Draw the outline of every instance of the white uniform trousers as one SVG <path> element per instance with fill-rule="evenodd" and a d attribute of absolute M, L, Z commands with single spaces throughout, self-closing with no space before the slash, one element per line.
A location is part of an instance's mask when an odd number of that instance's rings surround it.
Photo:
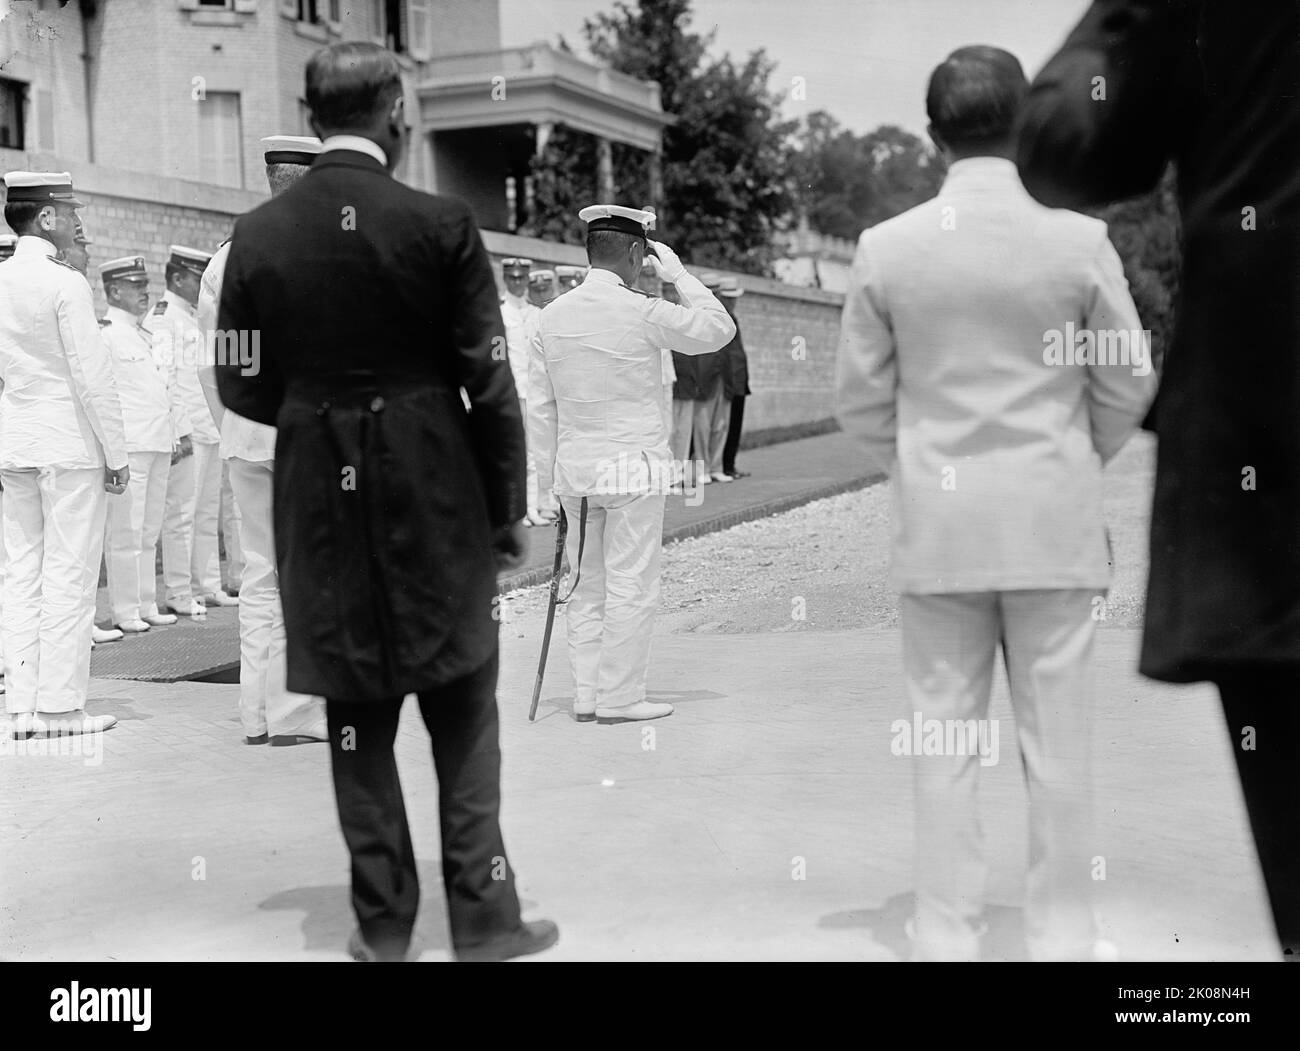
<path fill-rule="evenodd" d="M 239 607 L 241 665 L 240 674 L 240 716 L 245 736 L 307 734 L 326 737 L 324 699 L 286 690 L 286 634 L 279 592 L 274 548 L 272 511 L 274 462 L 230 459 L 228 463 L 230 483 L 239 508 L 241 532 L 240 541 L 245 561 Z"/>
<path fill-rule="evenodd" d="M 170 602 L 174 585 L 177 589 L 177 598 L 198 598 L 222 590 L 218 543 L 218 530 L 222 508 L 223 462 L 219 453 L 219 443 L 195 443 L 193 455 L 178 463 L 173 469 L 187 463 L 193 464 L 185 470 L 191 475 L 192 513 L 188 564 L 184 571 L 184 585 L 180 584 L 182 566 L 177 565 L 174 584 L 168 573 L 166 538 L 164 535 L 164 578 Z"/>
<path fill-rule="evenodd" d="M 578 573 L 576 589 L 568 600 L 566 616 L 570 662 L 579 704 L 593 701 L 605 707 L 621 707 L 644 700 L 652 631 L 660 594 L 660 567 L 665 495 L 602 495 L 589 497 L 584 549 L 579 560 L 581 498 L 562 496 L 560 500 L 568 519 L 567 553 L 571 582 Z"/>
<path fill-rule="evenodd" d="M 85 707 L 90 667 L 90 640 L 98 578 L 98 560 L 92 561 L 97 535 L 103 536 L 106 494 L 103 469 L 38 469 L 0 472 L 4 488 L 3 529 L 7 566 L 2 629 L 8 666 L 5 700 L 9 713 L 41 712 L 64 713 Z"/>
<path fill-rule="evenodd" d="M 722 460 L 730 419 L 730 399 L 723 397 L 723 381 L 719 376 L 710 397 L 694 401 L 694 419 L 695 459 L 704 461 L 706 472 L 719 474 L 722 470 Z"/>
<path fill-rule="evenodd" d="M 1091 904 L 1092 858 L 1098 854 L 1091 824 L 1090 743 L 1094 670 L 1091 659 L 1096 623 L 1092 615 L 1096 589 L 901 595 L 906 693 L 912 711 L 925 720 L 987 720 L 994 661 L 1000 644 L 1003 650 L 1029 802 L 1029 854 L 1024 915 L 1027 945 L 1034 960 L 1088 959 L 1097 933 Z M 987 867 L 983 854 L 976 790 L 981 761 L 978 754 L 927 755 L 913 742 L 915 808 L 916 950 L 923 960 L 975 960 L 979 954 L 976 920 L 983 909 Z M 999 763 L 1011 757 L 1010 741 L 999 730 Z"/>
<path fill-rule="evenodd" d="M 109 504 L 104 548 L 108 589 L 113 622 L 118 624 L 158 613 L 155 572 L 158 539 L 161 532 L 170 464 L 170 454 L 162 452 L 127 452 L 130 477 L 125 493 L 113 497 Z"/>
<path fill-rule="evenodd" d="M 229 475 L 228 463 L 223 463 L 220 478 L 220 527 L 227 561 L 222 569 L 214 543 L 213 557 L 217 570 L 215 579 L 222 582 L 225 590 L 231 593 L 240 592 L 244 570 L 244 561 L 241 545 L 240 512 L 233 492 Z"/>
<path fill-rule="evenodd" d="M 4 545 L 2 524 L 0 524 L 0 677 L 4 677 L 5 671 L 3 640 L 4 636 L 3 629 L 3 608 L 6 574 L 6 550 Z M 0 523 L 3 522 L 3 492 L 0 490 Z"/>

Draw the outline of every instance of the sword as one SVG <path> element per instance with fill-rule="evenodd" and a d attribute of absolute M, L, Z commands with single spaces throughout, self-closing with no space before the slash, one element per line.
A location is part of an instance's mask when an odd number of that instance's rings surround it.
<path fill-rule="evenodd" d="M 539 663 L 528 717 L 530 722 L 534 721 L 539 701 L 558 600 L 558 594 L 563 556 L 567 537 L 567 517 L 561 505 L 558 521 L 556 551 L 550 587 L 549 603 Z"/>

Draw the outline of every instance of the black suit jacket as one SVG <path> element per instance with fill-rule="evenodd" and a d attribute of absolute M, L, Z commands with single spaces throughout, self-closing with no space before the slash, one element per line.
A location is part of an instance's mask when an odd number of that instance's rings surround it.
<path fill-rule="evenodd" d="M 1151 190 L 1171 160 L 1176 166 L 1183 227 L 1183 271 L 1174 339 L 1165 360 L 1156 425 L 1159 449 L 1151 531 L 1151 562 L 1141 670 L 1152 677 L 1185 682 L 1263 666 L 1300 668 L 1300 3 L 1295 0 L 1098 0 L 1033 83 L 1024 111 L 1018 161 L 1026 188 L 1046 204 L 1073 207 L 1097 204 Z"/>
<path fill-rule="evenodd" d="M 469 209 L 459 201 L 425 194 L 394 181 L 376 160 L 358 151 L 323 152 L 303 180 L 237 221 L 224 277 L 218 324 L 220 331 L 257 333 L 257 369 L 218 361 L 217 380 L 222 402 L 235 413 L 277 427 L 275 527 L 288 645 L 288 685 L 291 690 L 350 700 L 389 698 L 447 682 L 480 667 L 496 650 L 494 531 L 518 521 L 524 513 L 524 435 L 490 263 Z"/>

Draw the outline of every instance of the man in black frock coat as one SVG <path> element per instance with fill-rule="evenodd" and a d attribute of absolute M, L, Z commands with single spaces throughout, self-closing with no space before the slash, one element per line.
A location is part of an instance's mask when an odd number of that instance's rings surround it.
<path fill-rule="evenodd" d="M 1169 682 L 1214 681 L 1218 687 L 1283 956 L 1300 962 L 1300 4 L 1294 0 L 1250 0 L 1235 4 L 1195 0 L 1098 0 L 1035 80 L 1025 105 L 1018 161 L 1027 190 L 1048 206 L 1085 207 L 1151 190 L 1170 161 L 1175 163 L 1183 228 L 1183 268 L 1175 334 L 1165 362 L 1155 417 L 1159 446 L 1150 540 L 1150 574 L 1140 671 Z"/>
<path fill-rule="evenodd" d="M 454 951 L 459 959 L 500 959 L 546 949 L 559 935 L 549 920 L 524 924 L 499 825 L 496 572 L 523 560 L 524 431 L 509 364 L 493 351 L 505 341 L 495 284 L 475 222 L 464 203 L 419 192 L 392 179 L 407 138 L 397 57 L 374 44 L 350 42 L 317 51 L 307 66 L 306 96 L 323 149 L 309 173 L 290 189 L 239 219 L 234 229 L 217 323 L 217 379 L 222 402 L 239 415 L 277 427 L 274 527 L 286 629 L 289 690 L 326 697 L 335 792 L 342 831 L 352 858 L 352 901 L 360 927 L 348 947 L 357 960 L 406 958 L 419 900 L 416 865 L 392 748 L 403 697 L 415 692 L 430 736 L 439 785 L 443 875 Z"/>

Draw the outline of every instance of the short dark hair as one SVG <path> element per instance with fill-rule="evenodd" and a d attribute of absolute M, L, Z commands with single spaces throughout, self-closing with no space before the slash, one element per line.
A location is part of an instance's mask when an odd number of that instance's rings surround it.
<path fill-rule="evenodd" d="M 19 201 L 6 204 L 4 208 L 4 217 L 5 221 L 15 234 L 21 235 L 25 234 L 44 207 L 48 206 L 48 202 L 30 201 Z"/>
<path fill-rule="evenodd" d="M 927 116 L 938 137 L 950 148 L 962 151 L 1004 144 L 1012 135 L 1019 110 L 1029 86 L 1019 60 L 1007 50 L 985 45 L 972 45 L 954 50 L 932 73 L 926 96 Z"/>
<path fill-rule="evenodd" d="M 586 247 L 589 261 L 594 264 L 626 258 L 627 251 L 631 244 L 638 241 L 644 244 L 644 238 L 637 235 L 615 230 L 602 229 L 587 232 Z"/>
<path fill-rule="evenodd" d="M 306 68 L 306 101 L 318 126 L 330 132 L 369 128 L 402 92 L 401 68 L 395 55 L 378 44 L 364 41 L 351 41 L 322 48 L 313 54 Z"/>

